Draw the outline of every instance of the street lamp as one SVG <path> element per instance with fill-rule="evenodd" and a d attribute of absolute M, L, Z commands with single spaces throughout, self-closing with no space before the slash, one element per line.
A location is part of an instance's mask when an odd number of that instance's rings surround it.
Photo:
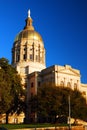
<path fill-rule="evenodd" d="M 70 94 L 68 98 L 69 106 L 69 121 L 68 119 L 69 123 L 69 130 L 71 130 L 71 109 L 70 98 Z"/>

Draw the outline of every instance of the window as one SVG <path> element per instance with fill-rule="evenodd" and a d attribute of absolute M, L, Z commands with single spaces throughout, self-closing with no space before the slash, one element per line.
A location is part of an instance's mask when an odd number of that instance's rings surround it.
<path fill-rule="evenodd" d="M 71 87 L 71 85 L 69 81 L 67 84 L 67 87 Z"/>
<path fill-rule="evenodd" d="M 61 80 L 60 86 L 64 87 L 62 86 L 64 86 L 64 82 L 62 81 Z"/>
<path fill-rule="evenodd" d="M 78 84 L 74 83 L 74 89 L 77 90 L 77 85 Z"/>
<path fill-rule="evenodd" d="M 24 54 L 23 57 L 24 60 L 26 60 L 26 54 Z"/>
<path fill-rule="evenodd" d="M 36 55 L 36 61 L 40 60 L 39 59 L 38 55 Z"/>
<path fill-rule="evenodd" d="M 27 46 L 25 44 L 23 48 L 24 52 L 27 51 Z M 25 43 L 26 44 L 26 43 Z"/>
<path fill-rule="evenodd" d="M 33 60 L 33 56 L 34 55 L 30 54 L 30 60 Z"/>
<path fill-rule="evenodd" d="M 25 69 L 25 74 L 28 74 L 28 66 L 26 66 Z"/>
<path fill-rule="evenodd" d="M 32 87 L 34 87 L 34 83 L 32 81 L 31 86 Z"/>

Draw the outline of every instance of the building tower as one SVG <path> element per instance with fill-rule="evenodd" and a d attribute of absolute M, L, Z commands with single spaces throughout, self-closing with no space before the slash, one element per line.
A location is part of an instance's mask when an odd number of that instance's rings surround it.
<path fill-rule="evenodd" d="M 28 18 L 24 21 L 26 21 L 26 24 L 24 28 L 21 32 L 19 32 L 14 41 L 13 47 L 12 50 L 12 64 L 16 69 L 20 75 L 22 79 L 22 83 L 26 85 L 27 77 L 27 75 L 35 71 L 40 71 L 45 68 L 46 68 L 45 63 L 45 50 L 43 41 L 41 35 L 37 32 L 35 30 L 32 24 L 33 21 L 30 15 L 30 9 L 28 12 Z"/>

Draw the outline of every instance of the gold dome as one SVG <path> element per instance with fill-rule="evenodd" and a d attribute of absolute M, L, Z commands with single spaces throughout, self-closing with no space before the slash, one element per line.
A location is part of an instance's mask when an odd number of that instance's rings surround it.
<path fill-rule="evenodd" d="M 21 31 L 16 37 L 14 41 L 14 42 L 19 41 L 23 38 L 23 39 L 36 40 L 42 42 L 43 42 L 42 37 L 41 38 L 40 34 L 33 30 L 29 30 L 25 29 L 26 30 Z"/>
<path fill-rule="evenodd" d="M 43 42 L 42 38 L 39 33 L 35 31 L 33 26 L 32 23 L 32 18 L 30 17 L 30 13 L 28 17 L 25 21 L 26 21 L 26 24 L 23 31 L 20 32 L 16 37 L 14 41 L 14 42 L 19 41 L 23 38 L 23 39 L 36 40 L 42 42 Z"/>

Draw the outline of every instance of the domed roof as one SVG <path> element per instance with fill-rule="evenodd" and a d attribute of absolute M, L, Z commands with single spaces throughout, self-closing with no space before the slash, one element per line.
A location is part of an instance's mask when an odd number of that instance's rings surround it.
<path fill-rule="evenodd" d="M 42 38 L 40 34 L 34 30 L 34 28 L 32 24 L 32 18 L 30 16 L 30 12 L 28 12 L 28 18 L 24 21 L 26 21 L 26 26 L 23 28 L 25 29 L 20 32 L 19 33 L 16 37 L 14 41 L 15 42 L 21 40 L 23 37 L 23 39 L 36 40 L 42 42 L 43 42 Z"/>
<path fill-rule="evenodd" d="M 42 42 L 43 42 L 42 38 L 40 34 L 33 30 L 30 30 L 26 29 L 22 31 L 16 36 L 16 37 L 14 41 L 15 42 L 21 40 L 22 38 L 32 40 L 36 40 Z"/>

